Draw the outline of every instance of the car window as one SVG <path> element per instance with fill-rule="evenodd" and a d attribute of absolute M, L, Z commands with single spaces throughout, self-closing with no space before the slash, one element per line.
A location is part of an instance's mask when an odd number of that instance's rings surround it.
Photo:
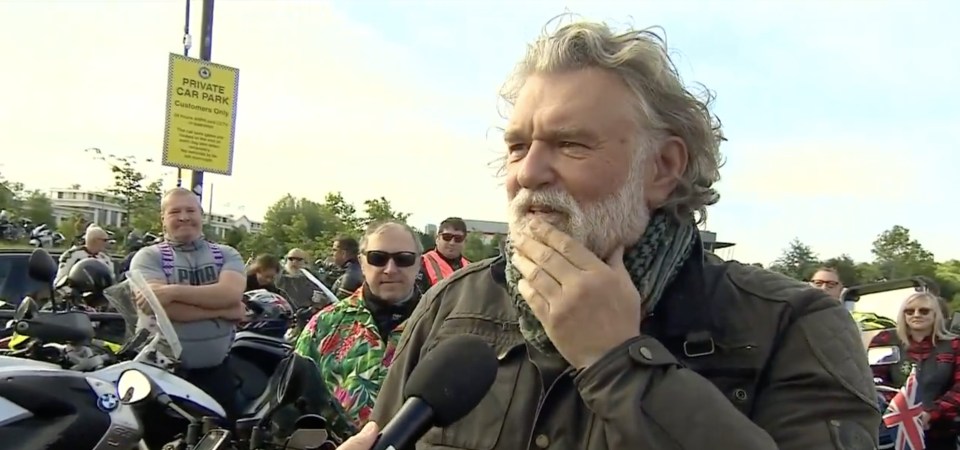
<path fill-rule="evenodd" d="M 0 254 L 0 300 L 17 305 L 23 297 L 42 288 L 43 284 L 29 278 L 27 274 L 27 261 L 30 255 L 20 254 Z"/>

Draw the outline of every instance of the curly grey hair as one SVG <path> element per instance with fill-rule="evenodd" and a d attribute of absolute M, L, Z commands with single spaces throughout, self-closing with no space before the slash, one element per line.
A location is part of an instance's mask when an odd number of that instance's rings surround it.
<path fill-rule="evenodd" d="M 662 207 L 681 219 L 695 213 L 699 224 L 706 220 L 706 207 L 719 201 L 719 193 L 712 187 L 719 179 L 719 167 L 723 164 L 719 146 L 724 139 L 719 119 L 709 111 L 714 95 L 706 89 L 698 96 L 685 87 L 675 66 L 668 54 L 666 40 L 656 32 L 658 28 L 615 32 L 605 23 L 578 21 L 560 27 L 551 33 L 545 29 L 542 35 L 528 47 L 525 55 L 517 65 L 514 72 L 501 89 L 500 96 L 510 106 L 514 105 L 520 90 L 528 77 L 537 73 L 554 73 L 593 68 L 608 70 L 618 75 L 634 94 L 639 122 L 646 134 L 680 137 L 685 143 L 689 154 L 688 164 L 674 192 Z"/>

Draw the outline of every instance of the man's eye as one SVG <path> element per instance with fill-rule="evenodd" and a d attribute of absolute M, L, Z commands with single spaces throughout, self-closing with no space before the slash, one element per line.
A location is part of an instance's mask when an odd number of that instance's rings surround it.
<path fill-rule="evenodd" d="M 575 142 L 569 141 L 562 141 L 558 143 L 561 148 L 564 148 L 584 147 L 583 145 Z"/>
<path fill-rule="evenodd" d="M 515 152 L 524 151 L 528 149 L 528 145 L 524 143 L 518 143 L 514 144 L 510 144 L 508 145 L 508 149 L 511 153 Z"/>

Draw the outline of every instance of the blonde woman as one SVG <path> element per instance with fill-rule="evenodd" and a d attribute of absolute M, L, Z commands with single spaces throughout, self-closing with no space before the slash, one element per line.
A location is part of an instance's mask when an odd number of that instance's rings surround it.
<path fill-rule="evenodd" d="M 960 339 L 947 330 L 947 322 L 937 296 L 928 292 L 918 292 L 908 297 L 901 306 L 897 320 L 897 333 L 907 349 L 907 356 L 916 366 L 919 397 L 924 409 L 921 419 L 927 432 L 925 438 L 927 450 L 955 449 L 958 432 L 955 422 L 960 412 Z"/>

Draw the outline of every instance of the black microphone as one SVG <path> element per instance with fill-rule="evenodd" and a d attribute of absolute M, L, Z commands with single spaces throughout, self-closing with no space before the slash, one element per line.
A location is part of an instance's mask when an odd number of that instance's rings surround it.
<path fill-rule="evenodd" d="M 472 335 L 458 335 L 442 341 L 432 350 L 427 353 L 414 369 L 407 381 L 403 393 L 406 400 L 400 409 L 382 430 L 371 450 L 405 450 L 412 447 L 432 427 L 446 427 L 458 421 L 476 407 L 485 396 L 495 381 L 499 364 L 494 350 L 481 339 Z"/>

